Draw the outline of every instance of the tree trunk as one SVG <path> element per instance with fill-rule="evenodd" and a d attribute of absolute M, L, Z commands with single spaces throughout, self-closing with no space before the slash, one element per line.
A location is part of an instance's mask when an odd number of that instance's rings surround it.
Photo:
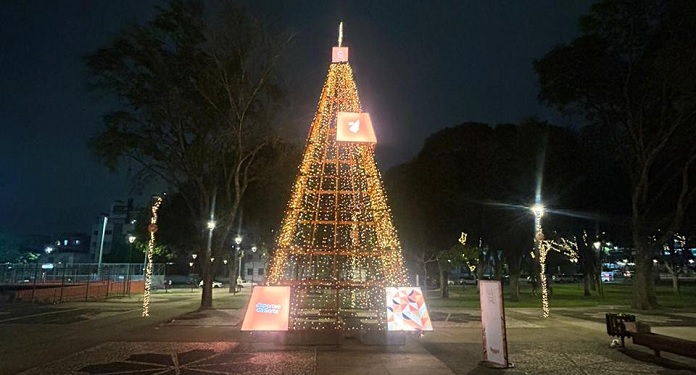
<path fill-rule="evenodd" d="M 671 274 L 673 289 L 673 293 L 676 294 L 680 294 L 679 285 L 679 283 L 678 276 L 674 273 Z"/>
<path fill-rule="evenodd" d="M 441 296 L 444 300 L 449 298 L 448 272 L 443 267 L 439 267 Z"/>
<path fill-rule="evenodd" d="M 211 263 L 209 259 L 206 263 L 205 260 L 200 263 L 202 263 L 203 273 L 203 282 L 202 289 L 201 304 L 200 309 L 207 309 L 212 308 L 212 281 L 213 279 Z"/>
<path fill-rule="evenodd" d="M 633 280 L 633 293 L 631 307 L 635 309 L 644 310 L 652 309 L 657 307 L 657 303 L 655 295 L 655 288 L 652 269 L 652 257 L 648 249 L 648 245 L 634 235 L 634 242 L 636 245 L 636 271 Z"/>
<path fill-rule="evenodd" d="M 589 296 L 591 295 L 590 288 L 591 275 L 590 275 L 586 273 L 583 278 L 584 290 L 584 296 Z"/>
<path fill-rule="evenodd" d="M 236 262 L 233 260 L 229 260 L 227 265 L 229 278 L 229 287 L 228 292 L 231 293 L 236 293 L 237 278 L 236 275 Z"/>
<path fill-rule="evenodd" d="M 509 297 L 510 301 L 519 301 L 519 272 L 516 274 L 510 274 L 510 280 Z"/>
<path fill-rule="evenodd" d="M 479 281 L 482 279 L 484 272 L 484 261 L 481 257 L 476 268 L 476 281 L 477 291 L 481 292 L 480 291 L 480 285 Z"/>
<path fill-rule="evenodd" d="M 673 293 L 675 294 L 679 294 L 680 293 L 679 288 L 678 275 L 675 271 L 673 267 L 671 267 L 669 263 L 665 262 L 666 263 L 663 263 L 668 271 L 672 280 L 673 289 Z"/>
<path fill-rule="evenodd" d="M 509 297 L 511 301 L 519 301 L 520 297 L 520 284 L 519 280 L 520 278 L 521 258 L 514 259 L 508 258 L 508 262 L 510 281 L 510 288 Z"/>

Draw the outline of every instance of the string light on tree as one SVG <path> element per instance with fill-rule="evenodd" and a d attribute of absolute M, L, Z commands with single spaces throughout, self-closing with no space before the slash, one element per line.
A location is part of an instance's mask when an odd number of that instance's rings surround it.
<path fill-rule="evenodd" d="M 578 245 L 576 239 L 570 240 L 561 237 L 557 240 L 543 239 L 543 235 L 540 243 L 539 260 L 541 267 L 541 280 L 542 302 L 542 313 L 544 318 L 548 318 L 550 313 L 548 293 L 548 281 L 545 274 L 547 254 L 551 251 L 555 251 L 569 258 L 572 263 L 577 263 L 579 258 L 578 255 Z"/>
<path fill-rule="evenodd" d="M 154 196 L 154 201 L 151 207 L 151 216 L 150 223 L 148 226 L 148 231 L 150 234 L 147 250 L 147 261 L 144 285 L 143 306 L 142 317 L 149 317 L 150 294 L 151 290 L 153 267 L 153 256 L 155 240 L 155 233 L 157 229 L 158 210 L 162 202 L 162 198 L 158 196 Z"/>

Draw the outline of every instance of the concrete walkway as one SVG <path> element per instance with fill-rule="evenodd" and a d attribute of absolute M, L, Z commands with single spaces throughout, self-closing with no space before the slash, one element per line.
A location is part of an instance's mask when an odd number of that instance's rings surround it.
<path fill-rule="evenodd" d="M 402 375 L 487 374 L 696 374 L 696 360 L 663 353 L 665 359 L 657 360 L 647 348 L 633 346 L 628 339 L 626 350 L 609 348 L 611 338 L 606 334 L 603 321 L 606 308 L 554 309 L 550 318 L 542 319 L 537 309 L 506 309 L 509 358 L 514 367 L 503 370 L 479 366 L 482 354 L 479 310 L 447 309 L 433 311 L 435 331 L 420 337 L 409 335 L 404 346 L 370 346 L 359 343 L 356 338 L 342 337 L 339 345 L 288 345 L 268 334 L 259 335 L 240 332 L 238 328 L 243 309 L 228 308 L 193 312 L 196 299 L 169 297 L 167 301 L 154 299 L 152 307 L 153 316 L 147 320 L 138 317 L 139 304 L 125 301 L 102 304 L 73 304 L 63 307 L 73 314 L 85 305 L 103 315 L 98 319 L 65 323 L 62 330 L 54 323 L 45 323 L 46 334 L 36 331 L 37 327 L 8 314 L 0 316 L 0 374 L 192 374 L 398 374 Z M 692 339 L 696 338 L 696 313 L 675 310 L 658 314 L 639 314 L 639 319 L 652 322 L 654 331 Z M 38 311 L 36 318 L 60 314 Z M 13 339 L 19 349 L 11 350 Z M 224 299 L 218 306 L 225 307 Z"/>

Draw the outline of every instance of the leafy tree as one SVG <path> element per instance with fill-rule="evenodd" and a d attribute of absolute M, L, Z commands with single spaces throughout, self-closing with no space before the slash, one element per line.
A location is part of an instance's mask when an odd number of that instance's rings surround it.
<path fill-rule="evenodd" d="M 458 268 L 465 264 L 463 256 L 463 246 L 458 244 L 451 246 L 448 250 L 440 251 L 437 256 L 437 261 L 438 265 L 441 295 L 442 298 L 449 298 L 449 272 Z"/>
<path fill-rule="evenodd" d="M 201 308 L 211 307 L 213 270 L 230 244 L 241 203 L 250 183 L 270 178 L 276 166 L 278 153 L 267 151 L 282 149 L 283 145 L 274 125 L 282 111 L 282 91 L 276 78 L 281 52 L 292 36 L 271 36 L 242 11 L 231 6 L 226 8 L 214 22 L 206 23 L 202 2 L 174 0 L 145 25 L 133 25 L 124 30 L 106 47 L 98 50 L 86 57 L 94 88 L 117 98 L 121 107 L 104 115 L 106 130 L 91 140 L 92 151 L 108 166 L 115 169 L 124 158 L 132 159 L 143 167 L 139 177 L 146 179 L 157 177 L 167 182 L 171 191 L 180 194 L 187 207 L 189 222 L 195 225 L 189 248 L 203 259 L 216 258 L 216 263 L 200 262 L 204 281 Z M 217 224 L 209 246 L 206 222 L 213 212 Z"/>
<path fill-rule="evenodd" d="M 13 237 L 4 234 L 0 234 L 0 263 L 27 263 L 35 261 L 39 256 L 39 254 L 29 251 L 22 251 L 19 240 Z"/>
<path fill-rule="evenodd" d="M 540 84 L 540 99 L 557 108 L 582 115 L 594 133 L 603 136 L 608 149 L 619 158 L 629 178 L 632 241 L 636 252 L 636 272 L 634 279 L 632 306 L 638 309 L 649 309 L 658 306 L 652 275 L 653 259 L 662 243 L 683 227 L 685 217 L 696 196 L 696 186 L 693 173 L 696 160 L 696 139 L 691 135 L 696 109 L 696 72 L 692 68 L 696 62 L 696 3 L 686 0 L 654 1 L 605 0 L 594 5 L 589 14 L 581 19 L 581 35 L 571 43 L 557 47 L 535 62 Z M 662 237 L 655 241 L 650 238 L 659 228 Z"/>
<path fill-rule="evenodd" d="M 518 125 L 502 124 L 494 127 L 479 123 L 467 123 L 440 131 L 430 136 L 416 159 L 389 171 L 385 176 L 385 183 L 389 191 L 396 224 L 408 252 L 415 258 L 429 259 L 425 254 L 426 249 L 449 249 L 463 231 L 471 238 L 481 239 L 488 249 L 488 255 L 504 255 L 513 285 L 510 292 L 513 299 L 518 298 L 517 283 L 523 260 L 533 247 L 533 218 L 527 208 L 534 199 L 538 176 L 543 176 L 543 199 L 553 205 L 569 207 L 576 201 L 582 177 L 579 172 L 580 154 L 577 133 L 529 118 Z M 502 261 L 495 262 L 497 276 L 501 277 Z M 537 167 L 540 156 L 544 160 L 543 171 Z"/>

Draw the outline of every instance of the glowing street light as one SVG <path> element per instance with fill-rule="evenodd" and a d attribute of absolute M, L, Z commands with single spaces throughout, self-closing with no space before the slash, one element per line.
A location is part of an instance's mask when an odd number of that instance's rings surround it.
<path fill-rule="evenodd" d="M 540 218 L 544 215 L 545 211 L 545 209 L 544 205 L 540 203 L 537 203 L 531 207 L 531 209 L 535 217 L 536 218 Z"/>
<path fill-rule="evenodd" d="M 214 220 L 209 220 L 207 223 L 207 228 L 212 231 L 213 230 L 215 229 L 216 225 L 216 221 Z"/>

